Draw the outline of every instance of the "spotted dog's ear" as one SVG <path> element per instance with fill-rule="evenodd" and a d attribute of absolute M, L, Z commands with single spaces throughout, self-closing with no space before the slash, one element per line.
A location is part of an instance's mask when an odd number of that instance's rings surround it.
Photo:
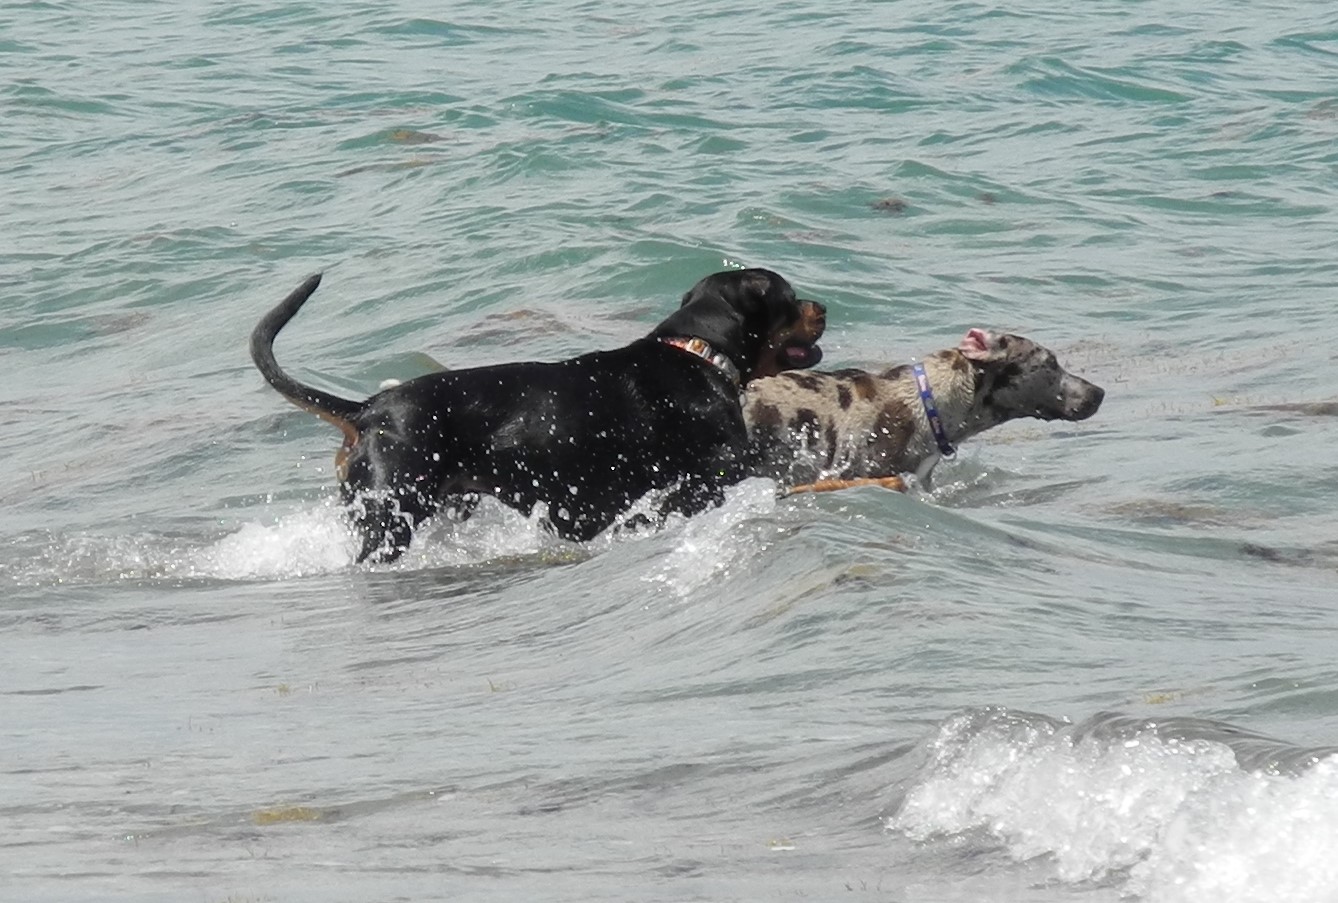
<path fill-rule="evenodd" d="M 988 330 L 977 328 L 971 328 L 960 342 L 957 350 L 966 357 L 972 360 L 983 361 L 988 359 L 993 352 L 998 350 L 998 336 Z"/>

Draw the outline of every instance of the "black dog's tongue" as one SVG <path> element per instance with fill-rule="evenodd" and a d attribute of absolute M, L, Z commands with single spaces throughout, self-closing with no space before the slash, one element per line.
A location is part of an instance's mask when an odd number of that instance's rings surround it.
<path fill-rule="evenodd" d="M 797 344 L 784 347 L 784 352 L 788 364 L 795 369 L 801 369 L 811 367 L 819 363 L 822 358 L 822 349 L 816 345 L 807 345 Z"/>

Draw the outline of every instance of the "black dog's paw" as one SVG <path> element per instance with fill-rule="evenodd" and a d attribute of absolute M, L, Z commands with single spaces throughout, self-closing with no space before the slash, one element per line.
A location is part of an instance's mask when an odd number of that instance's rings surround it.
<path fill-rule="evenodd" d="M 440 514 L 453 523 L 461 523 L 468 520 L 478 506 L 481 500 L 480 494 L 476 492 L 468 492 L 463 494 L 447 496 L 440 504 Z"/>
<path fill-rule="evenodd" d="M 657 530 L 662 524 L 657 522 L 644 513 L 637 513 L 612 527 L 615 535 L 633 534 L 641 532 Z"/>

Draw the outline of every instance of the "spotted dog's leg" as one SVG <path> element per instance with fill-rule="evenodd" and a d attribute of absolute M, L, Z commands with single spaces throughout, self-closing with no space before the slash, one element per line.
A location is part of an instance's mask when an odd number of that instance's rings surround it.
<path fill-rule="evenodd" d="M 904 480 L 898 476 L 890 476 L 877 478 L 862 478 L 846 480 L 839 480 L 833 479 L 816 481 L 812 483 L 803 484 L 783 489 L 780 496 L 784 497 L 795 494 L 811 492 L 829 492 L 871 485 L 902 492 L 906 492 L 908 488 Z"/>

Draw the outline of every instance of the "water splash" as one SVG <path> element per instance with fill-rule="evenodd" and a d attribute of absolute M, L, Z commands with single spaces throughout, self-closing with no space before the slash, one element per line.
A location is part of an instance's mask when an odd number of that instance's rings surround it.
<path fill-rule="evenodd" d="M 232 533 L 202 548 L 190 552 L 167 564 L 170 573 L 230 580 L 298 577 L 338 570 L 351 564 L 356 550 L 355 539 L 340 511 L 332 502 L 286 515 L 273 524 L 249 523 Z"/>
<path fill-rule="evenodd" d="M 329 501 L 281 516 L 273 522 L 250 522 L 221 537 L 196 529 L 188 532 L 107 534 L 82 532 L 29 534 L 0 565 L 0 572 L 20 586 L 84 585 L 155 580 L 237 580 L 290 577 L 330 572 L 351 564 L 355 549 L 354 539 L 337 505 Z"/>
<path fill-rule="evenodd" d="M 247 522 L 221 537 L 198 531 L 180 534 L 31 534 L 26 549 L 0 568 L 19 585 L 75 585 L 164 579 L 241 580 L 285 579 L 337 572 L 354 566 L 358 543 L 338 501 L 328 498 L 278 517 Z M 724 506 L 691 519 L 672 517 L 663 530 L 609 531 L 582 545 L 560 539 L 546 529 L 541 511 L 525 517 L 488 498 L 465 523 L 438 518 L 420 527 L 410 549 L 393 564 L 360 567 L 397 571 L 467 567 L 500 560 L 548 564 L 577 562 L 624 546 L 638 548 L 646 541 L 645 554 L 664 563 L 650 565 L 645 579 L 668 587 L 680 596 L 689 594 L 756 550 L 756 546 L 734 535 L 746 520 L 775 511 L 774 483 L 757 480 L 731 490 Z M 653 513 L 654 500 L 643 500 L 627 514 Z"/>

